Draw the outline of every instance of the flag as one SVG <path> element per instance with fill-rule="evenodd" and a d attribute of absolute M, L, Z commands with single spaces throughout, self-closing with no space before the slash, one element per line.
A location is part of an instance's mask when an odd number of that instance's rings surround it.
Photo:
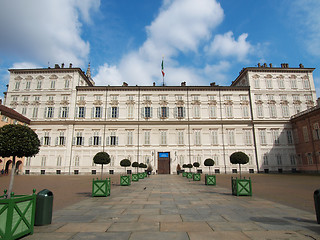
<path fill-rule="evenodd" d="M 164 68 L 163 59 L 161 65 L 161 71 L 164 78 L 165 75 Z"/>

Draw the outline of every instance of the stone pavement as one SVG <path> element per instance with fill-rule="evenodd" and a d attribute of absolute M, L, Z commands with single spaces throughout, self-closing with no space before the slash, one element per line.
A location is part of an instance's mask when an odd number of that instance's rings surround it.
<path fill-rule="evenodd" d="M 111 190 L 111 197 L 97 197 L 84 200 L 61 210 L 54 212 L 53 221 L 51 225 L 35 227 L 34 234 L 23 238 L 29 240 L 40 239 L 53 240 L 66 239 L 128 239 L 132 240 L 157 239 L 165 240 L 178 239 L 189 239 L 193 240 L 214 239 L 320 239 L 320 225 L 316 223 L 316 215 L 311 213 L 255 197 L 254 192 L 252 197 L 237 197 L 231 195 L 231 189 L 203 185 L 203 182 L 197 182 L 175 175 L 154 175 L 149 178 L 143 179 L 138 182 L 133 182 L 131 186 L 122 186 Z"/>

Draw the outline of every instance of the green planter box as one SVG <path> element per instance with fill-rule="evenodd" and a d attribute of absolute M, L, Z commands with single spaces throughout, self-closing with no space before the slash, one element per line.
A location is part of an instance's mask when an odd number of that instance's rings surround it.
<path fill-rule="evenodd" d="M 35 217 L 36 196 L 35 192 L 35 188 L 32 195 L 16 195 L 12 194 L 10 199 L 7 199 L 3 196 L 0 197 L 0 239 L 7 240 L 18 239 L 25 235 L 29 234 L 33 234 Z"/>
<path fill-rule="evenodd" d="M 130 186 L 131 184 L 131 180 L 129 175 L 123 175 L 125 176 L 120 176 L 120 185 L 123 186 Z"/>
<path fill-rule="evenodd" d="M 148 176 L 146 171 L 145 173 L 144 171 L 144 178 L 146 178 Z"/>
<path fill-rule="evenodd" d="M 193 173 L 189 172 L 187 174 L 187 178 L 190 179 L 194 178 L 193 177 Z"/>
<path fill-rule="evenodd" d="M 251 179 L 243 179 L 233 178 L 232 176 L 231 180 L 232 188 L 232 194 L 238 196 L 252 196 L 252 190 Z"/>
<path fill-rule="evenodd" d="M 207 175 L 206 173 L 205 178 L 205 185 L 214 185 L 215 187 L 216 183 L 216 176 L 214 175 Z"/>
<path fill-rule="evenodd" d="M 139 179 L 144 179 L 144 173 L 138 173 Z"/>
<path fill-rule="evenodd" d="M 103 180 L 94 180 L 93 178 L 92 185 L 92 197 L 106 197 L 110 195 L 111 188 L 110 177 L 109 179 Z"/>
<path fill-rule="evenodd" d="M 138 174 L 132 174 L 132 181 L 134 182 L 135 180 L 135 182 L 139 181 L 139 177 Z"/>
<path fill-rule="evenodd" d="M 199 173 L 194 173 L 193 176 L 193 181 L 201 181 L 201 174 Z"/>
<path fill-rule="evenodd" d="M 187 177 L 187 172 L 183 172 L 182 175 L 182 177 Z"/>

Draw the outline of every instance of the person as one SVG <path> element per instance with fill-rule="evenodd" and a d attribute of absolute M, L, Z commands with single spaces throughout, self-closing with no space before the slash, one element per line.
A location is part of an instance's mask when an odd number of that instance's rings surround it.
<path fill-rule="evenodd" d="M 4 169 L 1 170 L 1 175 L 4 175 Z"/>

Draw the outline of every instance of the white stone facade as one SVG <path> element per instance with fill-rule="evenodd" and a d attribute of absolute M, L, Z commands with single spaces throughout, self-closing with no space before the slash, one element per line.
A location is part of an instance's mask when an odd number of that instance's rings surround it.
<path fill-rule="evenodd" d="M 279 68 L 262 66 L 243 69 L 231 86 L 218 86 L 214 84 L 208 86 L 150 86 L 94 86 L 92 81 L 78 68 L 62 68 L 58 67 L 45 69 L 11 69 L 9 86 L 6 95 L 5 104 L 32 120 L 31 127 L 37 132 L 42 144 L 39 154 L 25 161 L 24 172 L 31 174 L 57 174 L 91 174 L 93 170 L 100 173 L 100 166 L 94 166 L 92 162 L 93 156 L 100 151 L 106 151 L 113 158 L 107 168 L 116 172 L 124 172 L 118 162 L 127 157 L 133 162 L 151 163 L 154 171 L 158 170 L 158 152 L 168 152 L 170 156 L 170 173 L 175 173 L 177 164 L 200 162 L 200 167 L 205 173 L 209 170 L 202 164 L 207 157 L 216 160 L 214 171 L 222 173 L 234 171 L 238 167 L 229 163 L 229 156 L 236 151 L 244 151 L 250 158 L 250 162 L 242 168 L 244 172 L 271 171 L 290 171 L 296 167 L 294 141 L 289 120 L 291 116 L 314 105 L 316 101 L 316 95 L 312 73 L 314 68 L 289 68 L 286 63 Z"/>

